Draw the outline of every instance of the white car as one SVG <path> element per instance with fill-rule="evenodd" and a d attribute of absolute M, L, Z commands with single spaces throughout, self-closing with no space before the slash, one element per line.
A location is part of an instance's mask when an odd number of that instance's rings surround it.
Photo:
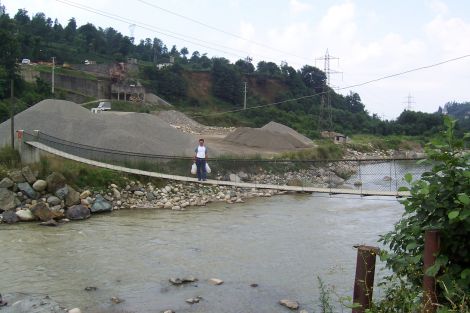
<path fill-rule="evenodd" d="M 30 64 L 31 63 L 30 59 L 28 59 L 24 58 L 26 59 L 22 59 L 21 63 L 24 64 Z"/>

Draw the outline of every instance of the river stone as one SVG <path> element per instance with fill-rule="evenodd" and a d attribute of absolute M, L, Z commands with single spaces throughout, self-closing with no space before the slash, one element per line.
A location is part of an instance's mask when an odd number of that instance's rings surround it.
<path fill-rule="evenodd" d="M 69 188 L 66 184 L 65 186 L 56 190 L 55 193 L 56 196 L 63 200 L 64 199 L 65 199 L 69 191 Z"/>
<path fill-rule="evenodd" d="M 23 176 L 29 184 L 33 184 L 37 179 L 35 175 L 33 173 L 29 166 L 24 166 L 21 171 Z"/>
<path fill-rule="evenodd" d="M 35 218 L 31 211 L 32 210 L 27 209 L 24 209 L 16 211 L 16 215 L 17 215 L 20 221 L 31 221 L 35 220 Z"/>
<path fill-rule="evenodd" d="M 172 189 L 171 186 L 165 186 L 165 188 L 163 188 L 167 191 L 165 192 L 171 192 Z"/>
<path fill-rule="evenodd" d="M 53 172 L 53 173 L 49 175 L 46 179 L 47 184 L 47 188 L 48 192 L 55 192 L 56 190 L 64 187 L 66 183 L 66 181 L 65 177 L 61 174 L 57 172 Z"/>
<path fill-rule="evenodd" d="M 224 281 L 220 279 L 215 278 L 211 278 L 210 280 L 209 278 L 209 283 L 215 285 L 220 285 L 224 283 Z"/>
<path fill-rule="evenodd" d="M 19 190 L 20 190 L 30 198 L 32 199 L 36 199 L 37 198 L 37 194 L 36 192 L 27 181 L 23 183 L 18 183 L 17 185 Z"/>
<path fill-rule="evenodd" d="M 5 211 L 16 208 L 19 204 L 21 204 L 17 197 L 16 198 L 16 194 L 9 190 L 4 188 L 0 188 L 0 209 L 4 210 Z"/>
<path fill-rule="evenodd" d="M 57 219 L 61 219 L 65 216 L 65 212 L 61 205 L 58 205 L 50 207 L 50 210 L 52 214 L 52 218 Z"/>
<path fill-rule="evenodd" d="M 53 215 L 46 203 L 42 202 L 39 202 L 34 205 L 30 209 L 33 215 L 37 218 L 42 221 L 46 221 L 50 220 L 53 216 Z"/>
<path fill-rule="evenodd" d="M 14 170 L 9 172 L 9 177 L 16 183 L 26 182 L 25 181 L 25 179 L 22 174 L 20 170 Z"/>
<path fill-rule="evenodd" d="M 4 223 L 10 224 L 17 223 L 19 220 L 18 216 L 17 216 L 15 211 L 11 210 L 8 210 L 2 213 L 2 219 Z"/>
<path fill-rule="evenodd" d="M 69 310 L 68 313 L 82 313 L 82 312 L 79 308 L 76 308 Z"/>
<path fill-rule="evenodd" d="M 80 193 L 75 190 L 70 186 L 67 186 L 68 190 L 68 191 L 65 197 L 65 205 L 68 206 L 68 207 L 73 205 L 80 204 Z"/>
<path fill-rule="evenodd" d="M 41 192 L 45 190 L 46 190 L 47 186 L 47 182 L 44 180 L 36 180 L 32 186 L 34 190 L 39 191 L 37 192 Z"/>
<path fill-rule="evenodd" d="M 280 304 L 292 310 L 296 310 L 300 307 L 299 306 L 298 302 L 292 300 L 284 299 L 279 301 Z"/>
<path fill-rule="evenodd" d="M 89 190 L 87 190 L 83 191 L 80 195 L 81 200 L 82 199 L 86 199 L 86 198 L 91 196 L 92 194 L 93 193 Z"/>
<path fill-rule="evenodd" d="M 101 195 L 98 194 L 92 206 L 91 207 L 91 211 L 92 213 L 96 213 L 112 211 L 112 204 L 104 199 Z"/>
<path fill-rule="evenodd" d="M 134 195 L 137 196 L 144 196 L 145 194 L 143 191 L 137 190 L 135 192 L 134 190 Z"/>
<path fill-rule="evenodd" d="M 148 201 L 152 201 L 156 199 L 153 193 L 154 192 L 147 192 L 146 194 L 146 198 Z"/>
<path fill-rule="evenodd" d="M 231 182 L 235 182 L 237 183 L 241 182 L 241 180 L 239 176 L 235 174 L 231 174 L 229 175 L 229 179 Z"/>
<path fill-rule="evenodd" d="M 61 199 L 55 196 L 49 196 L 47 199 L 47 203 L 51 206 L 53 206 L 60 205 L 62 201 Z"/>
<path fill-rule="evenodd" d="M 75 205 L 67 209 L 66 213 L 66 217 L 71 220 L 81 220 L 86 219 L 90 217 L 90 210 L 86 207 L 82 205 Z"/>
<path fill-rule="evenodd" d="M 0 181 L 0 188 L 10 188 L 14 186 L 14 183 L 10 178 L 6 177 L 4 178 Z"/>
<path fill-rule="evenodd" d="M 113 188 L 112 190 L 113 196 L 115 199 L 119 199 L 121 198 L 121 194 L 117 188 Z"/>

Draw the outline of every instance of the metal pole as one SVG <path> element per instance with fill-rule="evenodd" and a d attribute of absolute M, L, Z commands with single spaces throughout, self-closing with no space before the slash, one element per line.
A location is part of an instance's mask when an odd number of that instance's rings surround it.
<path fill-rule="evenodd" d="M 352 309 L 352 313 L 363 313 L 370 308 L 372 301 L 374 278 L 375 270 L 376 256 L 379 252 L 379 248 L 375 247 L 361 245 L 356 248 L 358 248 L 356 268 L 353 297 L 353 303 L 361 305 L 358 307 Z"/>
<path fill-rule="evenodd" d="M 435 263 L 436 257 L 440 249 L 440 238 L 438 230 L 425 230 L 424 255 L 424 265 L 423 288 L 424 292 L 423 301 L 423 313 L 432 313 L 436 312 L 437 304 L 436 281 L 434 277 L 426 275 L 427 269 L 431 267 Z"/>
<path fill-rule="evenodd" d="M 11 134 L 11 147 L 14 148 L 15 137 L 14 126 L 15 105 L 14 98 L 14 79 L 11 79 L 11 101 L 10 116 Z"/>
<path fill-rule="evenodd" d="M 53 62 L 52 69 L 52 82 L 51 93 L 54 94 L 55 90 L 55 57 L 52 57 L 52 64 Z"/>
<path fill-rule="evenodd" d="M 247 95 L 247 82 L 244 82 L 244 110 L 246 110 L 247 106 L 246 100 L 248 99 L 246 99 Z"/>

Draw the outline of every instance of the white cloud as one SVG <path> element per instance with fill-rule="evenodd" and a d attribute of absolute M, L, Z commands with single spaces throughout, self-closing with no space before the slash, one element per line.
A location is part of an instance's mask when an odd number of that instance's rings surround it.
<path fill-rule="evenodd" d="M 441 49 L 448 55 L 457 55 L 470 53 L 470 41 L 467 39 L 470 38 L 470 23 L 467 23 L 460 18 L 451 18 L 445 19 L 440 16 L 438 16 L 425 26 L 425 31 L 432 44 Z"/>
<path fill-rule="evenodd" d="M 290 0 L 289 4 L 290 12 L 294 14 L 298 14 L 306 12 L 311 10 L 314 7 L 310 4 L 301 2 L 302 1 L 296 0 Z"/>
<path fill-rule="evenodd" d="M 447 14 L 449 11 L 448 6 L 443 2 L 439 0 L 430 0 L 428 3 L 428 5 L 436 14 L 443 15 Z"/>

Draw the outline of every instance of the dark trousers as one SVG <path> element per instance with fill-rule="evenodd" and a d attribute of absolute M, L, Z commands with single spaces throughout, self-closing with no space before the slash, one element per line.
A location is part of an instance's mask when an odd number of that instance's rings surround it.
<path fill-rule="evenodd" d="M 206 160 L 202 158 L 196 158 L 197 174 L 198 180 L 206 180 Z"/>

